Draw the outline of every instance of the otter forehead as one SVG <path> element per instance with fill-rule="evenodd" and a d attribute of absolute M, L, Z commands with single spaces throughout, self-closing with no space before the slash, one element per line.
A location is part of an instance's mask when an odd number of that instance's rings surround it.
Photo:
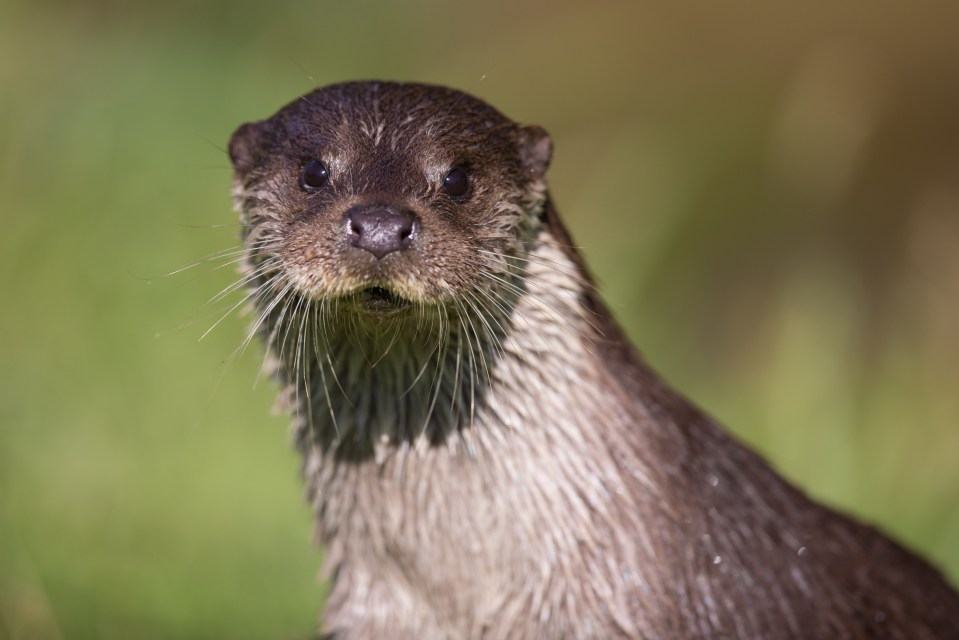
<path fill-rule="evenodd" d="M 475 139 L 478 133 L 485 131 L 492 137 L 498 128 L 515 126 L 513 122 L 482 100 L 458 90 L 426 84 L 378 82 L 351 82 L 319 88 L 286 105 L 278 113 L 276 117 L 298 119 L 326 129 L 345 127 L 354 133 L 360 132 L 373 141 L 380 141 L 384 132 L 407 137 L 424 135 L 430 139 L 447 135 Z"/>
<path fill-rule="evenodd" d="M 462 92 L 438 86 L 408 83 L 370 82 L 352 82 L 318 89 L 285 106 L 272 119 L 277 128 L 276 137 L 289 143 L 291 153 L 303 155 L 326 155 L 334 162 L 348 164 L 355 170 L 358 165 L 391 164 L 394 170 L 412 162 L 438 171 L 454 162 L 480 162 L 495 158 L 498 162 L 515 155 L 514 137 L 508 134 L 518 126 L 483 101 Z"/>

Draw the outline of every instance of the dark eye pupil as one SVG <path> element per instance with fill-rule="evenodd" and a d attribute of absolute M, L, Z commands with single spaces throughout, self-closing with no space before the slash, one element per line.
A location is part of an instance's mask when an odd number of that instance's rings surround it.
<path fill-rule="evenodd" d="M 317 189 L 322 187 L 329 181 L 329 173 L 327 167 L 320 161 L 312 158 L 303 171 L 302 180 L 303 186 L 312 189 Z"/>
<path fill-rule="evenodd" d="M 455 198 L 461 198 L 467 195 L 469 188 L 469 180 L 466 171 L 460 167 L 454 167 L 447 175 L 444 180 L 444 189 L 449 196 Z"/>

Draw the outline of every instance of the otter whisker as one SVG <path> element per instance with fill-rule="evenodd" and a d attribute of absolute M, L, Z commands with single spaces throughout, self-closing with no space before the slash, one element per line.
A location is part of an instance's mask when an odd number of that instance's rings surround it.
<path fill-rule="evenodd" d="M 218 317 L 217 321 L 204 332 L 199 339 L 200 341 L 221 322 L 247 301 L 254 297 L 253 292 L 247 292 L 238 302 L 227 307 L 225 312 L 222 308 L 213 310 L 208 313 L 203 312 L 235 291 L 251 284 L 256 277 L 251 274 L 245 274 L 212 297 L 197 309 L 193 318 L 181 324 L 171 331 L 179 331 L 186 327 L 213 316 Z M 245 248 L 236 250 L 222 250 L 212 257 L 203 258 L 191 264 L 171 272 L 161 277 L 168 277 L 197 265 L 235 255 L 245 255 L 247 251 Z M 238 260 L 232 260 L 227 264 L 233 264 Z M 157 334 L 162 335 L 169 332 L 165 331 Z"/>
<path fill-rule="evenodd" d="M 516 257 L 525 262 L 544 266 L 547 271 L 552 271 L 557 272 L 567 277 L 576 282 L 578 286 L 586 290 L 590 290 L 595 291 L 595 285 L 580 274 L 570 273 L 557 261 L 538 254 L 526 251 L 527 252 L 518 252 Z M 594 322 L 595 312 L 581 305 L 575 308 L 576 314 L 588 322 L 592 328 L 599 330 L 599 328 Z M 522 268 L 523 279 L 527 278 L 528 268 Z M 501 255 L 491 251 L 479 250 L 490 255 Z M 507 258 L 510 256 L 501 256 Z"/>
<path fill-rule="evenodd" d="M 508 253 L 499 252 L 487 249 L 479 248 L 476 252 L 501 260 L 508 263 L 517 261 L 538 263 L 571 279 L 576 280 L 582 279 L 582 275 L 569 265 L 559 261 L 534 252 L 527 249 L 515 249 Z M 537 241 L 537 244 L 543 244 L 542 241 Z"/>
<path fill-rule="evenodd" d="M 228 247 L 213 252 L 155 278 L 151 278 L 145 279 L 149 282 L 166 278 L 171 277 L 195 267 L 240 255 L 244 255 L 249 251 L 248 247 L 237 248 L 235 247 Z"/>
<path fill-rule="evenodd" d="M 443 370 L 443 362 L 445 358 L 448 336 L 441 334 L 439 347 L 436 352 L 436 362 L 431 382 L 429 395 L 430 399 L 428 408 L 418 437 L 422 438 L 427 431 L 441 390 L 440 382 L 442 378 Z"/>
<path fill-rule="evenodd" d="M 529 298 L 530 302 L 542 310 L 554 320 L 572 327 L 571 320 L 562 314 L 556 312 L 549 302 L 556 299 L 556 294 L 544 286 L 529 282 L 529 278 L 522 278 L 524 285 L 542 295 L 530 296 Z M 518 297 L 525 294 L 524 290 L 520 287 L 508 281 L 501 277 L 480 268 L 480 275 L 495 281 Z"/>
<path fill-rule="evenodd" d="M 267 365 L 274 354 L 280 365 L 286 365 L 284 357 L 285 338 L 279 339 L 280 333 L 289 333 L 289 324 L 283 321 L 291 305 L 296 299 L 296 295 L 287 295 L 286 291 L 292 290 L 292 286 L 287 284 L 287 289 L 276 297 L 271 303 L 271 307 L 275 308 L 279 306 L 280 310 L 279 316 L 271 321 L 269 317 L 263 327 L 270 329 L 265 341 L 268 347 L 265 351 L 264 356 L 254 381 L 254 389 L 258 384 L 260 379 L 267 370 Z"/>
<path fill-rule="evenodd" d="M 498 356 L 497 346 L 499 346 L 499 342 L 488 321 L 487 314 L 483 313 L 477 303 L 476 298 L 471 294 L 464 295 L 464 304 L 470 307 L 467 316 L 473 329 L 483 362 L 483 367 L 486 373 L 487 381 L 490 387 L 492 387 L 491 370 L 487 361 L 487 349 L 483 346 L 488 344 Z M 477 323 L 484 333 L 486 340 L 483 339 L 473 322 L 474 316 Z"/>
<path fill-rule="evenodd" d="M 295 371 L 298 365 L 298 357 L 299 353 L 296 347 L 298 337 L 301 326 L 299 322 L 301 315 L 300 310 L 307 299 L 303 296 L 295 295 L 290 298 L 287 306 L 282 313 L 285 314 L 289 311 L 289 315 L 285 322 L 284 335 L 280 343 L 280 359 L 283 360 L 284 350 L 289 346 L 290 352 L 291 363 Z M 290 341 L 290 335 L 295 326 L 297 330 L 293 341 Z M 279 320 L 282 324 L 283 319 Z"/>
<path fill-rule="evenodd" d="M 433 355 L 441 353 L 443 349 L 443 336 L 440 334 L 435 345 L 432 347 L 412 381 L 407 387 L 400 395 L 400 399 L 408 395 L 422 378 L 433 358 Z M 432 335 L 432 325 L 430 331 L 428 335 Z"/>
<path fill-rule="evenodd" d="M 479 289 L 477 292 L 469 296 L 469 303 L 479 316 L 483 330 L 488 339 L 489 349 L 495 363 L 508 362 L 502 341 L 502 336 L 506 335 L 506 331 L 499 317 L 494 313 L 489 308 L 478 295 Z"/>
<path fill-rule="evenodd" d="M 247 291 L 237 303 L 231 303 L 218 308 L 212 309 L 212 301 L 203 304 L 195 311 L 192 317 L 173 328 L 158 332 L 154 337 L 160 337 L 172 333 L 181 331 L 186 328 L 202 321 L 212 318 L 217 318 L 221 321 L 230 315 L 237 308 L 254 297 L 253 291 Z M 248 280 L 241 284 L 248 285 Z"/>
<path fill-rule="evenodd" d="M 470 383 L 468 387 L 470 400 L 469 405 L 470 422 L 472 423 L 475 415 L 475 397 L 477 388 L 478 366 L 483 367 L 487 380 L 490 378 L 482 348 L 479 342 L 479 337 L 476 333 L 476 343 L 475 347 L 470 332 L 472 321 L 462 302 L 458 299 L 456 303 L 461 330 L 460 337 L 461 341 L 465 336 L 467 353 L 470 364 Z M 475 326 L 473 330 L 475 335 Z"/>
<path fill-rule="evenodd" d="M 278 274 L 274 274 L 266 279 L 260 284 L 252 290 L 250 296 L 254 304 L 254 308 L 258 307 L 264 304 L 264 297 L 271 291 L 275 291 L 278 282 L 282 277 Z M 240 353 L 244 352 L 261 325 L 270 311 L 264 310 L 258 314 L 256 319 L 248 330 L 244 338 L 234 351 Z M 266 347 L 270 347 L 269 342 Z"/>
<path fill-rule="evenodd" d="M 249 294 L 248 294 L 235 304 L 225 313 L 210 327 L 202 334 L 198 340 L 202 340 L 226 318 L 250 299 L 256 299 L 257 295 L 257 290 L 255 290 Z"/>
<path fill-rule="evenodd" d="M 351 398 L 342 385 L 336 372 L 337 368 L 334 366 L 330 351 L 326 351 L 326 359 L 335 383 L 352 410 L 356 408 Z"/>
<path fill-rule="evenodd" d="M 223 289 L 207 301 L 200 309 L 220 301 L 234 292 L 243 287 L 251 284 L 269 270 L 277 268 L 274 262 L 269 261 L 265 261 L 253 271 L 244 275 Z"/>
<path fill-rule="evenodd" d="M 325 371 L 326 367 L 319 353 L 320 346 L 319 331 L 315 331 L 317 339 L 313 343 L 313 348 L 317 367 L 320 372 L 323 390 L 335 436 L 339 439 L 340 431 L 330 394 Z M 329 353 L 328 340 L 328 336 L 325 327 L 322 332 L 322 340 L 323 348 L 327 358 Z M 317 316 L 322 317 L 326 315 L 326 301 L 321 299 L 319 312 Z M 314 323 L 322 325 L 322 320 L 314 316 Z M 313 437 L 317 435 L 314 432 Z M 332 363 L 330 365 L 332 371 Z"/>
<path fill-rule="evenodd" d="M 292 283 L 287 283 L 274 297 L 270 302 L 259 302 L 266 307 L 253 324 L 241 344 L 237 347 L 237 351 L 242 355 L 262 325 L 269 331 L 264 340 L 267 346 L 264 357 L 254 382 L 254 387 L 258 384 L 260 377 L 265 370 L 267 362 L 276 344 L 276 337 L 281 328 L 280 324 L 269 325 L 267 321 L 277 306 L 282 302 L 285 308 L 288 304 L 287 294 L 293 289 Z M 265 283 L 263 293 L 270 290 L 274 290 L 279 277 L 274 277 Z"/>
<path fill-rule="evenodd" d="M 377 359 L 370 364 L 370 369 L 375 367 L 388 356 L 393 347 L 399 339 L 401 334 L 401 328 L 398 323 L 394 321 L 391 323 L 389 328 L 392 329 L 390 339 L 386 347 Z"/>
<path fill-rule="evenodd" d="M 297 363 L 294 368 L 299 367 L 301 371 L 304 393 L 306 399 L 307 427 L 312 439 L 314 428 L 311 372 L 312 373 L 312 364 L 307 359 L 307 352 L 309 320 L 312 309 L 312 299 L 307 298 L 301 317 L 297 348 Z"/>
<path fill-rule="evenodd" d="M 463 344 L 461 340 L 457 340 L 455 355 L 455 364 L 453 376 L 453 383 L 452 388 L 455 390 L 459 389 L 460 372 L 462 361 L 462 352 Z M 451 395 L 450 402 L 450 411 L 453 412 L 456 399 L 458 398 L 458 394 L 454 392 L 449 395 Z"/>

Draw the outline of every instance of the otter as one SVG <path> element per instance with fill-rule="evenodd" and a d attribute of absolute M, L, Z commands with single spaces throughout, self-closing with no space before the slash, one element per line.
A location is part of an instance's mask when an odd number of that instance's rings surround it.
<path fill-rule="evenodd" d="M 250 335 L 262 335 L 289 411 L 330 585 L 320 632 L 334 638 L 877 638 L 906 639 L 959 638 L 959 597 L 934 568 L 876 530 L 814 502 L 659 378 L 635 351 L 605 306 L 549 195 L 545 180 L 553 145 L 543 128 L 516 124 L 480 99 L 437 85 L 353 81 L 316 89 L 263 120 L 240 126 L 229 143 L 235 202 L 242 219 L 245 284 L 255 312 Z"/>

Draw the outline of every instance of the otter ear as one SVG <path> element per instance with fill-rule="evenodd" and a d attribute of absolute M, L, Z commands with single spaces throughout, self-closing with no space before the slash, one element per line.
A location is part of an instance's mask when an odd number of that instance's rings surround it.
<path fill-rule="evenodd" d="M 527 171 L 535 178 L 542 178 L 548 168 L 552 154 L 552 142 L 550 137 L 544 129 L 538 126 L 532 125 L 519 128 L 518 145 L 521 162 Z"/>
<path fill-rule="evenodd" d="M 236 173 L 237 177 L 243 178 L 252 169 L 256 162 L 261 131 L 261 122 L 254 122 L 241 125 L 233 134 L 228 144 L 228 152 Z"/>

